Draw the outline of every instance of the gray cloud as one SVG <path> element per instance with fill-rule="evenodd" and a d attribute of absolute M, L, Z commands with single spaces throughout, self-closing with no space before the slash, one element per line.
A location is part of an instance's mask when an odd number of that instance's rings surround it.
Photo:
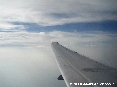
<path fill-rule="evenodd" d="M 104 20 L 116 20 L 117 18 L 117 4 L 116 6 L 117 1 L 115 0 L 97 0 L 99 1 L 94 0 L 90 0 L 86 1 L 82 0 L 55 0 L 38 0 L 40 1 L 34 0 L 27 0 L 27 1 L 22 0 L 18 1 L 10 0 L 9 1 L 3 0 L 0 3 L 1 7 L 0 18 L 0 22 L 2 26 L 6 26 L 4 27 L 0 27 L 0 28 L 5 29 L 5 28 L 10 29 L 12 28 L 10 27 L 16 27 L 16 25 L 10 23 L 15 22 L 33 23 L 35 23 L 41 26 L 49 26 L 60 25 L 68 23 L 85 22 L 106 21 Z M 8 26 L 10 24 L 11 26 Z M 8 24 L 8 25 L 4 25 L 7 24 Z"/>

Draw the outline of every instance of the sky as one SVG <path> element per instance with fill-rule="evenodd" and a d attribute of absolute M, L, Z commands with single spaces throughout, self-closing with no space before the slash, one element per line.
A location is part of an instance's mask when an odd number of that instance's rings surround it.
<path fill-rule="evenodd" d="M 6 0 L 0 0 L 0 56 L 1 54 L 0 61 L 0 87 L 38 87 L 66 87 L 65 81 L 57 81 L 57 77 L 61 74 L 56 63 L 55 59 L 54 54 L 51 47 L 51 42 L 58 42 L 63 45 L 79 53 L 104 64 L 112 67 L 117 68 L 117 63 L 116 65 L 117 57 L 117 4 L 116 6 L 117 0 L 60 0 Z"/>

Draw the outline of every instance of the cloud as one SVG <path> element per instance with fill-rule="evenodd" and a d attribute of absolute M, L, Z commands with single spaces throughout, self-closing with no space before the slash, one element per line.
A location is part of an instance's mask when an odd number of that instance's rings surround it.
<path fill-rule="evenodd" d="M 82 43 L 95 42 L 95 43 L 98 42 L 102 42 L 112 40 L 114 40 L 112 41 L 116 40 L 116 34 L 111 34 L 105 33 L 105 34 L 101 32 L 101 33 L 99 32 L 98 34 L 97 32 L 93 34 L 91 33 L 86 33 L 70 32 L 55 31 L 49 32 L 45 32 L 33 33 L 22 31 L 24 32 L 0 32 L 0 45 L 3 44 L 18 44 L 18 43 L 26 46 L 27 45 L 34 45 L 36 46 L 37 44 L 41 46 L 45 46 L 46 44 L 46 47 L 48 43 L 48 45 L 52 42 L 57 41 L 64 44 L 76 43 L 74 42 L 78 43 Z"/>
<path fill-rule="evenodd" d="M 90 33 L 86 33 L 70 32 L 54 31 L 52 32 L 42 32 L 38 33 L 20 32 L 0 32 L 0 47 L 26 47 L 30 48 L 47 49 L 51 49 L 51 42 L 58 42 L 63 45 L 82 54 L 91 58 L 100 59 L 106 56 L 108 58 L 113 58 L 111 57 L 110 56 L 110 52 L 112 57 L 116 56 L 116 52 L 117 34 L 111 34 L 102 32 Z M 107 53 L 109 55 L 105 56 L 107 55 L 103 55 Z"/>
<path fill-rule="evenodd" d="M 55 87 L 55 85 L 58 87 L 62 84 L 64 86 L 65 84 L 62 80 L 62 82 L 54 80 L 52 79 L 56 79 L 60 73 L 56 65 L 56 63 L 54 59 L 54 55 L 52 51 L 51 44 L 51 42 L 58 42 L 63 45 L 79 53 L 89 57 L 100 62 L 113 67 L 117 67 L 116 60 L 117 62 L 116 55 L 117 57 L 116 51 L 117 53 L 117 34 L 112 34 L 101 32 L 91 33 L 87 33 L 81 32 L 83 33 L 73 32 L 67 32 L 57 31 L 47 32 L 31 33 L 23 31 L 19 32 L 0 32 L 0 45 L 1 49 L 0 50 L 1 60 L 0 65 L 1 63 L 1 68 L 0 68 L 2 72 L 0 72 L 1 76 L 0 77 L 0 86 L 7 86 L 14 87 L 12 86 L 23 87 L 27 87 L 36 86 L 34 87 L 40 86 L 45 87 L 43 86 Z"/>
<path fill-rule="evenodd" d="M 99 21 L 112 20 L 116 20 L 117 18 L 117 4 L 116 6 L 117 1 L 116 0 L 110 1 L 112 0 L 102 0 L 104 1 L 98 0 L 99 1 L 90 0 L 86 1 L 82 0 L 55 0 L 57 1 L 51 0 L 38 0 L 40 1 L 34 0 L 23 0 L 17 1 L 11 0 L 7 1 L 5 0 L 1 0 L 0 5 L 1 9 L 0 14 L 0 21 L 1 25 L 7 24 L 3 27 L 4 26 L 0 27 L 0 28 L 5 29 L 11 29 L 12 26 L 13 28 L 17 26 L 19 27 L 19 26 L 12 23 L 12 22 L 27 23 L 35 23 L 39 25 L 40 26 L 48 26 L 61 25 L 69 23 L 84 22 L 92 22 Z M 24 28 L 26 28 L 25 26 Z"/>
<path fill-rule="evenodd" d="M 4 22 L 0 23 L 0 31 L 17 31 L 24 30 L 26 27 L 22 25 L 14 25 L 11 23 L 2 23 Z"/>
<path fill-rule="evenodd" d="M 60 85 L 64 85 L 62 86 L 65 87 L 65 85 L 64 81 L 61 82 L 57 80 L 57 78 L 60 74 L 60 71 L 59 71 L 53 56 L 52 50 L 48 49 L 40 49 L 30 48 L 12 47 L 2 48 L 1 46 L 0 53 L 1 57 L 0 58 L 1 61 L 0 62 L 1 65 L 0 70 L 1 70 L 0 75 L 0 85 L 1 87 L 3 86 L 16 87 L 14 86 L 21 87 L 43 87 L 47 86 L 52 87 L 59 87 Z"/>

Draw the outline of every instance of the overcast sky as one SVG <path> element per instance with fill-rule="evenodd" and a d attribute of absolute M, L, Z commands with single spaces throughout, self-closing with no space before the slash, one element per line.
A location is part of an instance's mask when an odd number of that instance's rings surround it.
<path fill-rule="evenodd" d="M 14 29 L 15 31 L 18 30 L 26 29 L 28 26 L 25 24 L 36 24 L 40 26 L 49 26 L 62 25 L 72 23 L 83 23 L 92 22 L 111 21 L 116 21 L 117 19 L 117 4 L 116 6 L 117 1 L 115 0 L 77 0 L 39 0 L 22 0 L 18 1 L 14 0 L 1 0 L 0 3 L 0 27 L 1 31 L 3 28 L 4 30 L 8 29 L 12 30 Z"/>
<path fill-rule="evenodd" d="M 0 56 L 1 54 L 0 61 L 1 66 L 0 69 L 1 76 L 0 77 L 0 87 L 38 87 L 66 87 L 64 81 L 58 81 L 56 78 L 61 74 L 57 66 L 51 46 L 51 42 L 56 41 L 65 46 L 95 60 L 105 64 L 109 66 L 117 68 L 116 62 L 117 60 L 117 4 L 117 0 L 0 0 Z"/>

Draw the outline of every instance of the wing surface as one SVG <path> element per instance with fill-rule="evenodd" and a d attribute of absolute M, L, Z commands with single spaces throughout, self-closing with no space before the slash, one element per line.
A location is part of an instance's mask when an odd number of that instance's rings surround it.
<path fill-rule="evenodd" d="M 117 70 L 114 68 L 107 66 L 95 61 L 88 58 L 84 56 L 79 54 L 79 53 L 72 51 L 65 47 L 61 45 L 57 42 L 52 42 L 51 44 L 55 55 L 58 66 L 64 79 L 67 86 L 68 87 L 117 87 Z"/>

